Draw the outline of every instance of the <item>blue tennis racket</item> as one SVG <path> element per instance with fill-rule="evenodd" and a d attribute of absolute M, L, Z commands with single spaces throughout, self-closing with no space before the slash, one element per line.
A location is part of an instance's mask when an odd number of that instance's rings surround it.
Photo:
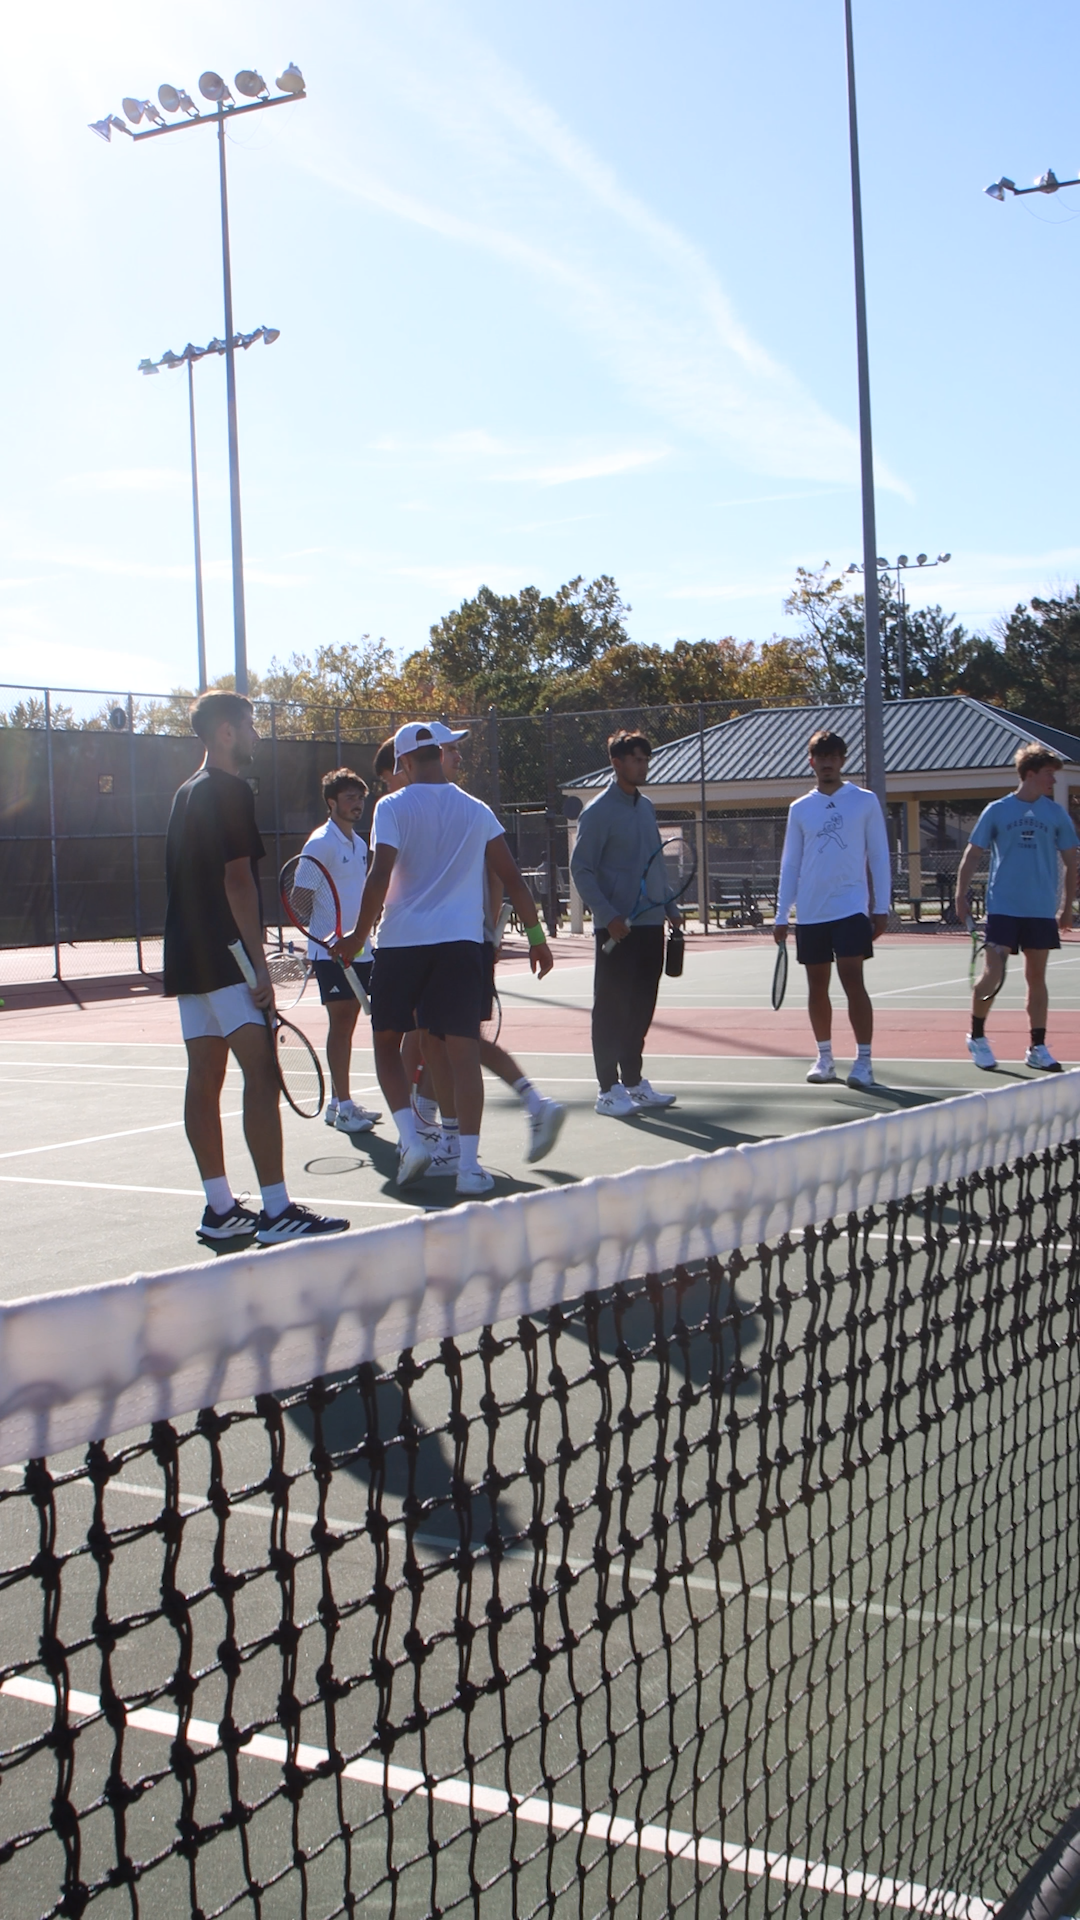
<path fill-rule="evenodd" d="M 626 918 L 631 926 L 645 914 L 657 908 L 666 909 L 684 897 L 694 882 L 697 872 L 696 858 L 677 885 L 672 885 L 667 871 L 664 846 L 662 842 L 654 850 L 646 864 L 640 880 L 638 897 L 633 909 Z M 609 937 L 603 944 L 604 954 L 612 954 L 619 942 L 613 937 Z"/>

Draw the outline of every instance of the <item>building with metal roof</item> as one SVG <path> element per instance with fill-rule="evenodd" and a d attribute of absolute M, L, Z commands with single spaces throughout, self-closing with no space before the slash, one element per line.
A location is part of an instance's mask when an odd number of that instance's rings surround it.
<path fill-rule="evenodd" d="M 687 839 L 696 835 L 699 866 L 713 876 L 747 868 L 769 874 L 778 867 L 783 814 L 811 782 L 807 749 L 811 734 L 827 727 L 847 742 L 846 777 L 858 781 L 865 767 L 862 704 L 756 709 L 653 748 L 647 792 L 662 819 L 683 824 Z M 1060 754 L 1065 764 L 1055 783 L 1055 797 L 1068 808 L 1073 795 L 1080 805 L 1080 738 L 963 695 L 887 702 L 884 713 L 886 784 L 890 831 L 904 890 L 917 903 L 923 896 L 923 868 L 952 866 L 981 807 L 1015 786 L 1015 755 L 1019 747 L 1036 739 Z M 610 768 L 602 766 L 563 784 L 569 816 L 610 780 Z M 735 815 L 742 817 L 743 829 L 735 834 Z"/>

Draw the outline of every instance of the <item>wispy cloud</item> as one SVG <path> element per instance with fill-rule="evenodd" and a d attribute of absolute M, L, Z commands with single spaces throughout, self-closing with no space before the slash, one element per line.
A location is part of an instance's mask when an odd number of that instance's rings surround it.
<path fill-rule="evenodd" d="M 561 318 L 587 335 L 599 360 L 635 398 L 690 438 L 722 447 L 746 469 L 789 479 L 851 485 L 858 477 L 858 442 L 851 428 L 833 419 L 792 373 L 751 337 L 703 250 L 624 187 L 609 166 L 444 6 L 436 11 L 420 0 L 399 0 L 411 26 L 408 57 L 397 39 L 377 46 L 380 78 L 423 123 L 423 137 L 395 143 L 372 128 L 366 160 L 351 146 L 307 145 L 307 165 L 338 188 L 395 218 L 495 256 L 533 281 Z M 879 483 L 907 495 L 906 485 L 881 468 Z"/>
<path fill-rule="evenodd" d="M 494 476 L 508 481 L 529 482 L 548 487 L 631 473 L 656 464 L 668 457 L 668 449 L 660 448 L 653 450 L 628 450 L 583 458 L 563 464 L 521 469 Z"/>
<path fill-rule="evenodd" d="M 63 477 L 59 483 L 63 491 L 86 494 L 124 492 L 162 492 L 191 487 L 190 474 L 181 469 L 161 468 L 131 468 L 127 469 L 108 469 L 73 474 Z"/>

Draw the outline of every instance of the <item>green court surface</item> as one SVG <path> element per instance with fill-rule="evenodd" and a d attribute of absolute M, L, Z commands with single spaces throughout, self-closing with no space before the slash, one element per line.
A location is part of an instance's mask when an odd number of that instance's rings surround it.
<path fill-rule="evenodd" d="M 884 941 L 868 971 L 876 1007 L 875 1094 L 804 1083 L 812 1048 L 799 969 L 792 965 L 786 1006 L 775 1014 L 768 1003 L 773 942 L 690 939 L 683 978 L 663 981 L 645 1063 L 651 1082 L 678 1095 L 675 1107 L 623 1122 L 595 1116 L 588 1010 L 592 1000 L 588 942 L 558 942 L 556 969 L 540 984 L 515 960 L 499 970 L 504 1016 L 502 1039 L 542 1091 L 566 1104 L 569 1116 L 553 1152 L 539 1166 L 526 1166 L 524 1111 L 506 1087 L 488 1076 L 481 1158 L 497 1176 L 495 1197 L 826 1126 L 1032 1077 L 1022 1063 L 1025 1040 L 1022 969 L 1014 962 L 990 1024 L 1002 1065 L 994 1077 L 977 1072 L 965 1053 L 968 942 L 957 938 Z M 0 1295 L 11 1298 L 209 1259 L 193 1238 L 203 1198 L 181 1123 L 185 1062 L 174 1006 L 156 998 L 6 1012 L 0 1025 L 0 1181 L 7 1198 L 6 1257 Z M 413 1210 L 456 1204 L 451 1179 L 427 1179 L 400 1195 L 393 1183 L 397 1151 L 388 1114 L 372 1133 L 353 1139 L 284 1110 L 287 1174 L 292 1196 L 364 1228 L 400 1219 Z M 1079 942 L 1051 959 L 1051 1040 L 1067 1063 L 1080 1057 L 1080 947 Z M 254 1190 L 254 1173 L 242 1139 L 239 1076 L 229 1073 L 222 1104 L 228 1167 L 236 1192 Z M 369 1106 L 382 1106 L 369 1047 L 355 1053 L 354 1096 Z M 320 1045 L 325 1019 L 310 989 L 291 1015 Z M 841 1072 L 854 1053 L 846 1018 L 838 1009 L 833 1040 Z"/>

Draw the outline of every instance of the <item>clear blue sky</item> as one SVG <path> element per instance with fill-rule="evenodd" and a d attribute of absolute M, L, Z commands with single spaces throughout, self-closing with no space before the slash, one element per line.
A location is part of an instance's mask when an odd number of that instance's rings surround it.
<path fill-rule="evenodd" d="M 162 4 L 157 0 L 61 0 L 5 18 L 4 171 L 9 184 L 3 338 L 6 398 L 0 490 L 2 678 L 154 690 L 193 680 L 195 654 L 185 375 L 142 379 L 137 362 L 223 331 L 215 140 L 210 128 L 143 145 L 95 140 L 86 123 L 167 81 L 196 91 L 199 71 L 254 65 L 270 79 L 295 59 L 309 84 L 307 101 L 236 123 L 229 150 L 235 322 L 283 330 L 239 361 L 240 427 L 251 665 L 370 632 L 404 653 L 424 643 L 430 623 L 484 582 L 502 591 L 610 572 L 632 606 L 631 633 L 642 642 L 784 631 L 782 600 L 797 567 L 861 558 L 842 0 L 776 0 L 766 9 L 723 0 L 576 0 L 329 0 Z M 1080 253 L 1080 191 L 995 205 L 980 190 L 1003 171 L 1025 185 L 1051 164 L 1062 178 L 1078 172 L 1077 15 L 1059 0 L 1036 0 L 1022 13 L 995 0 L 855 0 L 880 552 L 952 550 L 953 562 L 919 585 L 974 626 L 1080 573 L 1075 447 L 1080 406 L 1074 344 Z M 210 671 L 232 664 L 223 364 L 197 368 Z"/>

